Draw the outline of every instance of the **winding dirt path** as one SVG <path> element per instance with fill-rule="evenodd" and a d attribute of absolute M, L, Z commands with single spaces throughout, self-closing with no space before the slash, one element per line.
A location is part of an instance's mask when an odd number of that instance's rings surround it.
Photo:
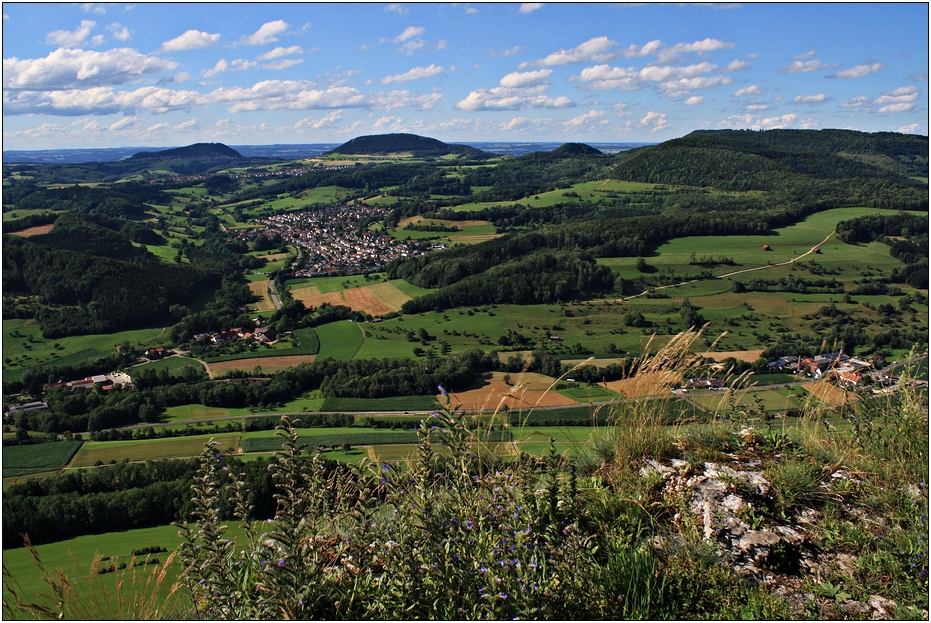
<path fill-rule="evenodd" d="M 818 248 L 826 243 L 836 233 L 832 231 L 819 243 L 814 246 L 808 251 L 798 256 L 787 261 L 774 264 L 769 264 L 751 268 L 744 269 L 720 275 L 714 276 L 713 279 L 724 279 L 736 275 L 770 268 L 778 266 L 782 266 L 791 264 L 813 253 Z M 625 300 L 640 297 L 645 295 L 652 291 L 677 287 L 688 284 L 703 281 L 706 279 L 694 279 L 677 283 L 653 288 L 644 291 L 638 294 L 618 299 L 618 303 Z"/>

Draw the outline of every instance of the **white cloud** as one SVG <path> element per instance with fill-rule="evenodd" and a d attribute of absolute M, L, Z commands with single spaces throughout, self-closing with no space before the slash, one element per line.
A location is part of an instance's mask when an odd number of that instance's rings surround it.
<path fill-rule="evenodd" d="M 382 116 L 373 124 L 373 128 L 380 131 L 387 131 L 398 132 L 404 130 L 404 120 L 399 117 Z"/>
<path fill-rule="evenodd" d="M 406 15 L 410 12 L 401 4 L 397 3 L 390 3 L 385 7 L 384 11 L 389 12 L 393 12 L 397 13 L 401 15 Z"/>
<path fill-rule="evenodd" d="M 522 46 L 517 45 L 510 48 L 503 49 L 498 52 L 497 53 L 504 57 L 509 57 L 514 56 L 526 49 Z M 493 51 L 489 53 L 493 57 L 497 54 Z"/>
<path fill-rule="evenodd" d="M 624 50 L 620 52 L 619 56 L 625 58 L 640 58 L 658 53 L 662 46 L 662 42 L 659 40 L 653 40 L 641 46 L 632 44 Z"/>
<path fill-rule="evenodd" d="M 616 42 L 603 36 L 591 39 L 569 50 L 561 50 L 553 53 L 542 59 L 526 63 L 521 63 L 517 68 L 522 69 L 532 66 L 561 66 L 584 62 L 608 62 L 618 55 L 609 51 L 616 46 Z"/>
<path fill-rule="evenodd" d="M 579 76 L 573 76 L 569 77 L 569 82 L 587 82 L 591 84 L 579 88 L 583 90 L 609 90 L 617 88 L 626 91 L 633 91 L 643 89 L 646 85 L 638 71 L 632 68 L 628 69 L 601 64 L 584 69 Z"/>
<path fill-rule="evenodd" d="M 918 123 L 914 123 L 904 126 L 900 127 L 897 131 L 901 133 L 916 133 L 920 127 Z"/>
<path fill-rule="evenodd" d="M 278 42 L 277 36 L 285 32 L 290 28 L 290 24 L 280 19 L 263 24 L 256 32 L 249 36 L 240 38 L 240 43 L 244 45 L 264 45 L 270 43 Z"/>
<path fill-rule="evenodd" d="M 132 38 L 132 32 L 127 28 L 115 22 L 108 25 L 107 27 L 115 39 L 125 42 Z"/>
<path fill-rule="evenodd" d="M 700 95 L 696 95 L 688 98 L 682 103 L 690 106 L 694 105 L 701 104 L 705 100 L 705 96 Z"/>
<path fill-rule="evenodd" d="M 104 3 L 83 3 L 79 5 L 79 9 L 85 13 L 106 14 L 106 9 Z"/>
<path fill-rule="evenodd" d="M 46 35 L 46 42 L 50 44 L 68 48 L 72 48 L 79 45 L 88 39 L 92 30 L 96 27 L 96 22 L 92 20 L 82 20 L 80 25 L 76 30 L 72 31 L 59 30 L 51 32 Z"/>
<path fill-rule="evenodd" d="M 339 111 L 331 111 L 323 117 L 318 119 L 317 118 L 305 117 L 292 126 L 292 130 L 301 131 L 309 129 L 316 130 L 338 127 L 344 119 L 342 115 Z"/>
<path fill-rule="evenodd" d="M 402 83 L 414 80 L 429 78 L 442 74 L 445 71 L 443 67 L 432 64 L 427 67 L 416 67 L 404 73 L 385 77 L 380 80 L 381 84 Z"/>
<path fill-rule="evenodd" d="M 570 108 L 576 105 L 572 100 L 564 96 L 553 98 L 545 95 L 544 91 L 548 88 L 547 84 L 534 87 L 521 89 L 517 88 L 497 87 L 489 89 L 481 88 L 470 93 L 465 99 L 458 102 L 454 107 L 459 110 L 474 111 L 505 110 L 522 110 L 528 108 L 548 108 L 555 109 Z"/>
<path fill-rule="evenodd" d="M 533 12 L 543 7 L 545 3 L 533 2 L 525 2 L 520 5 L 518 13 L 523 14 L 528 14 Z"/>
<path fill-rule="evenodd" d="M 305 59 L 302 58 L 298 59 L 284 59 L 262 65 L 263 70 L 264 69 L 275 71 L 281 71 L 303 63 Z"/>
<path fill-rule="evenodd" d="M 751 63 L 747 61 L 741 61 L 735 59 L 726 66 L 721 69 L 722 72 L 728 72 L 743 71 L 749 69 L 751 65 Z"/>
<path fill-rule="evenodd" d="M 820 105 L 830 100 L 826 94 L 822 94 L 808 95 L 803 93 L 792 100 L 792 103 L 796 104 L 813 105 Z"/>
<path fill-rule="evenodd" d="M 690 78 L 708 74 L 716 69 L 715 65 L 708 61 L 688 66 L 649 66 L 644 68 L 639 72 L 642 79 L 649 81 L 660 82 L 680 78 Z"/>
<path fill-rule="evenodd" d="M 735 47 L 735 43 L 725 42 L 711 38 L 706 39 L 689 43 L 681 43 L 670 46 L 659 51 L 658 55 L 661 62 L 668 62 L 675 59 L 681 54 L 688 53 L 701 54 L 726 49 L 731 49 Z"/>
<path fill-rule="evenodd" d="M 395 43 L 400 43 L 411 39 L 420 35 L 425 31 L 424 27 L 409 26 L 399 35 L 392 40 Z"/>
<path fill-rule="evenodd" d="M 109 126 L 108 129 L 110 131 L 117 131 L 132 126 L 137 126 L 140 122 L 140 118 L 133 116 L 127 116 L 114 123 Z"/>
<path fill-rule="evenodd" d="M 4 113 L 13 115 L 42 113 L 66 116 L 95 115 L 104 115 L 117 113 L 134 114 L 139 108 L 156 114 L 160 114 L 174 110 L 187 110 L 198 104 L 202 95 L 194 91 L 185 91 L 154 87 L 145 87 L 126 92 L 117 91 L 110 87 L 93 87 L 89 88 L 44 92 L 32 92 L 4 93 Z"/>
<path fill-rule="evenodd" d="M 607 117 L 607 112 L 592 110 L 587 113 L 577 116 L 563 123 L 564 127 L 567 132 L 593 132 L 610 124 L 610 120 Z"/>
<path fill-rule="evenodd" d="M 908 86 L 897 88 L 874 99 L 864 95 L 858 95 L 841 104 L 840 108 L 858 111 L 886 113 L 907 112 L 915 108 L 915 103 L 919 97 L 920 91 L 918 87 Z"/>
<path fill-rule="evenodd" d="M 839 71 L 831 77 L 843 79 L 853 79 L 862 77 L 882 70 L 885 66 L 883 63 L 876 62 L 872 63 L 859 65 L 843 70 Z"/>
<path fill-rule="evenodd" d="M 212 34 L 192 29 L 187 31 L 183 34 L 162 44 L 162 49 L 166 51 L 178 51 L 207 48 L 215 44 L 220 40 L 220 33 Z"/>
<path fill-rule="evenodd" d="M 700 76 L 692 78 L 681 78 L 664 82 L 659 85 L 657 91 L 664 97 L 671 99 L 676 99 L 689 97 L 693 95 L 693 90 L 702 89 L 709 90 L 730 84 L 734 81 L 728 76 L 720 76 L 706 77 Z"/>
<path fill-rule="evenodd" d="M 104 52 L 62 49 L 55 50 L 45 58 L 19 60 L 15 57 L 3 60 L 3 89 L 60 90 L 72 88 L 122 84 L 134 82 L 147 75 L 171 70 L 177 67 L 176 62 L 141 54 L 129 48 L 116 48 Z"/>
<path fill-rule="evenodd" d="M 804 73 L 814 71 L 830 69 L 831 67 L 814 58 L 815 53 L 813 50 L 799 55 L 793 56 L 793 62 L 789 65 L 776 70 L 781 73 L 790 73 L 788 74 Z"/>
<path fill-rule="evenodd" d="M 796 126 L 797 115 L 791 113 L 767 118 L 762 118 L 757 115 L 749 114 L 727 117 L 720 122 L 722 126 L 731 128 L 761 130 L 768 129 L 783 129 Z M 817 126 L 816 122 L 810 120 L 800 124 L 807 128 Z"/>
<path fill-rule="evenodd" d="M 422 110 L 431 110 L 440 102 L 444 99 L 441 93 L 435 92 L 428 94 L 414 94 L 406 90 L 397 90 L 393 91 L 381 92 L 373 94 L 368 98 L 367 105 L 376 108 L 383 108 L 387 110 L 404 107 L 410 107 Z"/>
<path fill-rule="evenodd" d="M 651 111 L 639 121 L 639 126 L 650 127 L 650 132 L 656 132 L 664 129 L 668 126 L 666 113 L 660 113 L 653 111 Z"/>
<path fill-rule="evenodd" d="M 526 72 L 514 72 L 507 75 L 502 78 L 499 83 L 501 87 L 512 88 L 521 88 L 537 86 L 548 83 L 548 77 L 552 74 L 552 70 L 548 69 L 542 69 L 542 70 Z"/>
<path fill-rule="evenodd" d="M 839 105 L 840 108 L 859 110 L 869 106 L 872 102 L 872 98 L 864 95 L 858 95 Z"/>
<path fill-rule="evenodd" d="M 732 97 L 758 96 L 765 94 L 765 91 L 760 88 L 756 84 L 738 89 L 732 94 Z"/>
<path fill-rule="evenodd" d="M 302 54 L 304 50 L 299 46 L 295 45 L 286 48 L 284 47 L 277 47 L 257 57 L 257 61 L 263 61 L 270 60 L 296 54 Z"/>

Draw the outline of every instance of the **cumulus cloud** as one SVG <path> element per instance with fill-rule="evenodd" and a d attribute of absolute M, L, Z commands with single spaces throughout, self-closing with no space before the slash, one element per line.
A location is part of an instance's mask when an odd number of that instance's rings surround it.
<path fill-rule="evenodd" d="M 856 111 L 883 113 L 907 112 L 914 109 L 920 93 L 918 87 L 909 86 L 897 88 L 874 99 L 864 95 L 858 95 L 839 105 L 840 108 Z"/>
<path fill-rule="evenodd" d="M 310 129 L 315 130 L 338 127 L 344 119 L 342 115 L 339 111 L 332 111 L 321 118 L 316 118 L 306 117 L 300 120 L 291 127 L 296 131 L 301 131 Z"/>
<path fill-rule="evenodd" d="M 381 79 L 381 84 L 401 83 L 433 77 L 441 74 L 445 71 L 443 67 L 432 64 L 427 67 L 416 67 L 402 74 L 397 74 L 393 76 L 387 76 Z"/>
<path fill-rule="evenodd" d="M 393 91 L 381 92 L 370 95 L 367 102 L 367 106 L 375 108 L 383 108 L 387 110 L 404 107 L 410 107 L 422 110 L 431 110 L 440 102 L 444 99 L 441 93 L 437 92 L 426 94 L 415 94 L 405 90 L 397 90 Z"/>
<path fill-rule="evenodd" d="M 721 126 L 730 128 L 759 130 L 770 129 L 784 129 L 796 126 L 797 116 L 792 113 L 762 119 L 759 115 L 749 114 L 727 117 L 721 121 Z M 810 121 L 801 124 L 806 127 L 814 127 L 815 123 Z"/>
<path fill-rule="evenodd" d="M 399 43 L 407 41 L 422 34 L 426 29 L 422 27 L 409 26 L 399 35 L 392 40 L 395 43 Z"/>
<path fill-rule="evenodd" d="M 50 32 L 46 36 L 46 42 L 50 44 L 68 48 L 76 47 L 86 41 L 90 36 L 91 32 L 96 26 L 96 22 L 92 20 L 82 20 L 80 26 L 74 31 L 59 30 Z"/>
<path fill-rule="evenodd" d="M 752 64 L 748 61 L 741 61 L 735 59 L 727 65 L 720 70 L 723 72 L 730 72 L 743 71 L 749 69 Z"/>
<path fill-rule="evenodd" d="M 675 99 L 691 97 L 694 91 L 699 89 L 708 90 L 730 84 L 734 81 L 728 76 L 720 76 L 706 77 L 700 76 L 692 78 L 682 78 L 666 81 L 660 84 L 657 89 L 660 95 L 669 99 Z"/>
<path fill-rule="evenodd" d="M 107 127 L 109 131 L 116 131 L 124 129 L 129 127 L 138 125 L 140 122 L 140 118 L 133 116 L 127 116 L 114 123 Z"/>
<path fill-rule="evenodd" d="M 284 59 L 262 65 L 263 69 L 275 71 L 281 71 L 303 63 L 305 59 L 302 58 L 298 59 Z"/>
<path fill-rule="evenodd" d="M 79 3 L 79 8 L 82 12 L 86 13 L 105 14 L 106 10 L 104 3 Z"/>
<path fill-rule="evenodd" d="M 518 13 L 523 14 L 528 14 L 533 12 L 543 7 L 545 3 L 533 2 L 525 2 L 520 5 Z"/>
<path fill-rule="evenodd" d="M 618 53 L 609 51 L 618 44 L 608 38 L 604 36 L 591 39 L 569 50 L 560 50 L 540 59 L 519 65 L 519 70 L 532 66 L 561 66 L 584 62 L 596 62 L 600 63 L 609 61 L 616 57 Z"/>
<path fill-rule="evenodd" d="M 590 83 L 579 88 L 582 90 L 608 90 L 619 88 L 624 91 L 633 91 L 643 89 L 646 85 L 638 71 L 632 68 L 628 69 L 601 64 L 584 69 L 578 76 L 569 77 L 569 82 L 584 82 Z"/>
<path fill-rule="evenodd" d="M 639 121 L 639 125 L 641 126 L 650 128 L 650 132 L 656 132 L 664 129 L 668 126 L 666 113 L 660 113 L 653 111 L 651 111 Z"/>
<path fill-rule="evenodd" d="M 401 117 L 388 116 L 384 116 L 377 119 L 373 125 L 374 129 L 381 131 L 389 131 L 398 132 L 404 130 L 404 121 Z"/>
<path fill-rule="evenodd" d="M 813 105 L 820 105 L 832 99 L 823 94 L 808 95 L 803 93 L 792 100 L 792 103 L 796 104 Z"/>
<path fill-rule="evenodd" d="M 4 89 L 59 90 L 81 87 L 124 84 L 134 82 L 145 76 L 177 68 L 176 62 L 141 54 L 129 48 L 117 48 L 102 52 L 73 49 L 57 49 L 44 58 L 19 60 L 15 57 L 3 60 L 3 77 Z"/>
<path fill-rule="evenodd" d="M 167 51 L 178 51 L 207 48 L 215 44 L 220 40 L 220 33 L 212 34 L 192 29 L 187 31 L 183 34 L 162 44 L 162 50 Z"/>
<path fill-rule="evenodd" d="M 793 62 L 789 65 L 776 70 L 781 73 L 787 73 L 792 74 L 809 72 L 814 71 L 830 69 L 831 67 L 814 58 L 815 53 L 813 50 L 793 57 Z"/>
<path fill-rule="evenodd" d="M 406 15 L 410 12 L 401 4 L 397 3 L 390 3 L 385 7 L 384 11 L 389 12 L 393 12 L 397 13 L 401 15 Z"/>
<path fill-rule="evenodd" d="M 705 100 L 705 96 L 700 95 L 696 95 L 688 98 L 682 103 L 689 106 L 696 105 L 701 103 Z"/>
<path fill-rule="evenodd" d="M 911 124 L 900 127 L 897 131 L 901 133 L 916 133 L 920 127 L 918 123 Z"/>
<path fill-rule="evenodd" d="M 495 87 L 490 89 L 482 88 L 472 92 L 464 99 L 455 104 L 455 109 L 470 111 L 521 110 L 529 108 L 542 108 L 555 109 L 570 108 L 576 105 L 570 98 L 563 96 L 554 98 L 544 95 L 548 85 L 541 85 L 536 87 L 522 88 Z"/>
<path fill-rule="evenodd" d="M 249 61 L 246 59 L 235 59 L 229 63 L 226 59 L 220 59 L 212 69 L 201 71 L 202 76 L 211 78 L 223 73 L 230 71 L 242 71 L 250 69 L 258 65 L 256 61 Z"/>
<path fill-rule="evenodd" d="M 563 123 L 566 131 L 571 132 L 586 131 L 590 132 L 610 124 L 610 120 L 607 117 L 607 112 L 592 110 L 587 113 L 577 116 Z"/>
<path fill-rule="evenodd" d="M 132 32 L 127 28 L 115 22 L 108 25 L 107 27 L 114 39 L 125 42 L 132 38 Z"/>
<path fill-rule="evenodd" d="M 304 50 L 299 46 L 295 45 L 286 48 L 284 47 L 277 47 L 257 57 L 257 61 L 263 61 L 270 60 L 296 54 L 302 54 Z"/>
<path fill-rule="evenodd" d="M 853 79 L 862 77 L 882 70 L 886 66 L 882 63 L 878 62 L 863 64 L 839 71 L 830 77 L 842 79 Z"/>
<path fill-rule="evenodd" d="M 715 65 L 709 62 L 703 62 L 697 64 L 685 66 L 649 66 L 644 68 L 639 72 L 642 79 L 647 81 L 658 82 L 681 78 L 691 78 L 704 75 L 710 73 L 716 69 Z"/>
<path fill-rule="evenodd" d="M 534 87 L 548 83 L 548 77 L 552 74 L 552 70 L 546 69 L 528 72 L 514 72 L 507 75 L 502 78 L 499 83 L 501 87 L 512 88 L 517 88 Z"/>
<path fill-rule="evenodd" d="M 729 42 L 725 42 L 711 38 L 706 39 L 689 43 L 679 43 L 659 50 L 658 55 L 661 62 L 668 62 L 678 57 L 679 55 L 688 53 L 697 54 L 709 53 L 715 51 L 734 48 L 736 44 Z"/>
<path fill-rule="evenodd" d="M 145 87 L 126 92 L 118 91 L 110 87 L 94 87 L 90 88 L 43 92 L 39 91 L 4 93 L 4 113 L 13 115 L 42 113 L 64 116 L 105 115 L 118 113 L 133 114 L 140 109 L 159 114 L 175 110 L 188 110 L 197 104 L 201 96 L 198 92 L 175 90 L 157 87 Z"/>
<path fill-rule="evenodd" d="M 525 48 L 522 46 L 517 45 L 510 48 L 504 49 L 499 52 L 500 55 L 504 57 L 510 57 L 518 54 L 524 50 Z M 494 56 L 494 52 L 492 52 L 491 56 Z"/>
<path fill-rule="evenodd" d="M 732 94 L 732 97 L 758 96 L 765 94 L 765 91 L 760 88 L 756 84 L 738 89 Z"/>
<path fill-rule="evenodd" d="M 277 36 L 285 32 L 290 28 L 290 24 L 282 20 L 276 20 L 263 24 L 254 34 L 240 39 L 241 45 L 264 45 L 270 43 L 278 42 Z"/>

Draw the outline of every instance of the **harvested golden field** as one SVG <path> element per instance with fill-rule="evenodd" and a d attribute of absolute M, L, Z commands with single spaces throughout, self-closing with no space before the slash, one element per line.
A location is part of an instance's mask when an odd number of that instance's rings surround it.
<path fill-rule="evenodd" d="M 399 310 L 400 307 L 411 298 L 399 290 L 391 283 L 383 282 L 371 285 L 325 294 L 318 293 L 310 295 L 303 295 L 304 291 L 312 288 L 303 288 L 292 291 L 292 296 L 307 306 L 318 307 L 324 303 L 347 306 L 356 311 L 363 311 L 371 315 L 376 316 Z"/>
<path fill-rule="evenodd" d="M 53 228 L 55 224 L 46 224 L 48 225 L 43 225 L 29 228 L 15 232 L 11 232 L 15 235 L 23 237 L 29 237 L 49 233 Z"/>
<path fill-rule="evenodd" d="M 315 360 L 316 355 L 294 355 L 290 356 L 268 357 L 239 359 L 235 360 L 206 364 L 210 375 L 212 377 L 219 373 L 231 370 L 243 370 L 250 371 L 259 365 L 264 372 L 275 372 L 304 363 L 308 363 Z"/>
<path fill-rule="evenodd" d="M 454 406 L 461 403 L 461 408 L 469 410 L 494 410 L 506 406 L 512 410 L 525 410 L 538 406 L 554 406 L 579 404 L 577 402 L 554 391 L 545 391 L 553 382 L 552 378 L 533 373 L 512 374 L 510 387 L 504 381 L 504 373 L 494 372 L 491 379 L 477 388 L 451 394 L 451 401 Z M 445 403 L 445 399 L 441 394 L 436 397 L 441 403 Z"/>
<path fill-rule="evenodd" d="M 669 386 L 681 384 L 681 378 L 675 373 L 671 371 L 661 371 L 638 374 L 631 378 L 604 383 L 604 386 L 619 393 L 628 398 L 636 398 L 653 396 L 670 395 Z"/>
<path fill-rule="evenodd" d="M 416 224 L 431 225 L 455 226 L 461 229 L 468 226 L 477 226 L 490 224 L 487 220 L 470 220 L 458 221 L 435 219 L 425 219 L 420 216 L 412 216 L 399 221 L 398 228 L 402 229 L 407 225 L 412 223 Z"/>
<path fill-rule="evenodd" d="M 266 280 L 264 281 L 257 281 L 248 283 L 249 288 L 252 293 L 261 298 L 255 305 L 258 311 L 270 311 L 275 309 L 274 305 L 268 293 L 269 282 Z"/>
<path fill-rule="evenodd" d="M 849 394 L 844 390 L 826 380 L 822 380 L 804 385 L 806 390 L 820 400 L 823 404 L 831 406 L 841 405 L 856 400 L 856 394 Z"/>
<path fill-rule="evenodd" d="M 307 286 L 290 290 L 293 299 L 298 300 L 302 300 L 302 299 L 320 295 L 321 291 L 317 285 L 310 285 Z"/>
<path fill-rule="evenodd" d="M 751 363 L 757 360 L 763 354 L 763 349 L 755 350 L 733 351 L 698 352 L 698 355 L 704 358 L 711 358 L 716 361 L 720 361 L 732 357 L 739 361 Z"/>
<path fill-rule="evenodd" d="M 457 243 L 470 244 L 475 244 L 489 240 L 495 239 L 501 237 L 503 234 L 492 233 L 494 234 L 472 235 L 465 235 L 452 237 L 451 240 Z"/>

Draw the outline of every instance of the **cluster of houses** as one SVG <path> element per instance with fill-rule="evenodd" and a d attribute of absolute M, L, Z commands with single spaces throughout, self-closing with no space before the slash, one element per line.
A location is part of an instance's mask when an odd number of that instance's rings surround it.
<path fill-rule="evenodd" d="M 260 344 L 265 344 L 273 342 L 277 339 L 277 333 L 275 329 L 271 327 L 258 327 L 251 330 L 247 328 L 236 327 L 225 331 L 221 331 L 213 333 L 202 333 L 194 334 L 192 338 L 188 341 L 192 343 L 205 340 L 212 344 L 220 344 L 224 342 L 241 339 L 252 340 Z"/>
<path fill-rule="evenodd" d="M 887 364 L 881 356 L 876 355 L 863 359 L 849 356 L 841 352 L 833 352 L 810 357 L 802 356 L 789 356 L 781 357 L 767 365 L 771 371 L 810 376 L 815 379 L 833 378 L 839 386 L 848 389 L 859 387 L 864 380 L 869 378 L 874 386 L 887 387 L 896 384 L 898 377 L 884 373 L 880 369 Z"/>
<path fill-rule="evenodd" d="M 348 165 L 336 165 L 322 166 L 310 168 L 300 167 L 294 167 L 286 169 L 272 170 L 252 170 L 236 173 L 229 173 L 230 179 L 241 179 L 282 178 L 295 176 L 313 172 L 322 172 L 356 168 L 353 163 Z"/>
<path fill-rule="evenodd" d="M 306 250 L 306 256 L 301 259 L 293 271 L 296 276 L 311 277 L 339 274 L 346 275 L 380 270 L 392 260 L 419 254 L 416 242 L 398 240 L 381 231 L 374 231 L 362 226 L 367 222 L 381 222 L 390 212 L 382 207 L 353 205 L 312 211 L 294 212 L 261 219 L 266 235 L 277 233 L 286 241 Z"/>

